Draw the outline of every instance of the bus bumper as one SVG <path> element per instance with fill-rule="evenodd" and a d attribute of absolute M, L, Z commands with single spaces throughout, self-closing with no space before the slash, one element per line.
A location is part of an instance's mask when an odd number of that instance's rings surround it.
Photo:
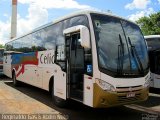
<path fill-rule="evenodd" d="M 127 97 L 128 92 L 119 93 L 115 92 L 109 92 L 105 91 L 101 88 L 95 83 L 94 84 L 93 100 L 93 107 L 96 108 L 104 108 L 116 106 L 129 104 L 133 103 L 147 100 L 149 93 L 149 88 L 143 88 L 135 92 L 135 97 Z"/>

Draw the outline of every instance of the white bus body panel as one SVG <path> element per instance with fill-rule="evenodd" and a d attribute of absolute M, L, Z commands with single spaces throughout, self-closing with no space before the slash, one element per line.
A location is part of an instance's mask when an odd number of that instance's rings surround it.
<path fill-rule="evenodd" d="M 67 87 L 66 82 L 66 73 L 62 71 L 60 67 L 58 65 L 54 67 L 56 67 L 56 68 L 54 72 L 55 72 L 54 79 L 54 95 L 61 98 L 66 99 L 66 85 Z"/>
<path fill-rule="evenodd" d="M 11 56 L 15 56 L 13 58 L 9 55 L 4 57 L 4 74 L 8 76 L 8 77 L 12 77 L 12 70 L 14 69 L 17 77 L 16 79 L 25 83 L 41 88 L 49 91 L 49 82 L 52 77 L 54 78 L 54 95 L 64 99 L 66 99 L 66 73 L 62 71 L 62 70 L 58 64 L 57 66 L 54 62 L 54 57 L 55 51 L 53 50 L 49 50 L 45 51 L 42 51 L 38 52 L 28 53 L 18 54 L 18 59 L 14 54 Z M 11 60 L 15 60 L 16 58 L 19 62 L 16 63 L 16 66 L 14 63 L 12 66 L 12 61 L 13 63 L 16 62 Z M 14 68 L 14 66 L 18 67 L 16 68 Z M 20 56 L 22 57 L 19 57 Z"/>
<path fill-rule="evenodd" d="M 8 56 L 4 56 L 3 61 L 3 67 L 4 65 L 3 70 L 3 71 L 5 75 L 11 78 L 12 77 L 11 64 L 11 55 L 6 55 Z"/>
<path fill-rule="evenodd" d="M 95 78 L 100 78 L 100 72 L 98 66 L 97 54 L 96 41 L 94 36 L 95 36 L 94 32 L 92 32 L 93 30 L 94 31 L 92 22 L 89 22 L 90 30 L 91 31 L 90 33 L 91 40 L 92 52 L 92 58 L 93 58 L 92 60 L 93 64 L 92 62 L 93 71 L 93 75 L 92 79 L 88 79 L 89 76 L 85 75 L 84 76 L 84 94 L 83 98 L 84 96 L 83 102 L 84 104 L 89 106 L 93 107 L 93 94 L 94 90 L 93 85 L 95 82 Z M 91 21 L 92 21 L 92 20 L 89 14 L 86 16 L 88 16 L 88 20 Z M 86 89 L 89 87 L 90 87 L 90 89 Z"/>
<path fill-rule="evenodd" d="M 26 83 L 30 84 L 34 86 L 38 86 L 37 87 L 39 86 L 35 84 L 35 80 L 37 77 L 36 76 L 36 72 L 35 74 L 36 70 L 37 67 L 33 65 L 26 65 L 24 69 L 26 71 L 22 74 L 20 74 L 17 78 L 17 80 L 19 80 Z M 20 78 L 21 75 L 23 76 L 23 79 Z"/>
<path fill-rule="evenodd" d="M 66 73 L 62 71 L 62 70 L 58 64 L 57 66 L 54 62 L 55 52 L 54 50 L 50 50 L 46 51 L 43 51 L 38 53 L 39 63 L 38 67 L 38 71 L 42 73 L 39 73 L 39 75 L 43 73 L 43 78 L 42 85 L 43 87 L 41 88 L 48 90 L 49 88 L 49 82 L 52 76 L 53 76 L 54 80 L 54 95 L 61 98 L 66 99 Z M 38 82 L 39 80 L 39 82 L 42 80 L 37 79 Z M 39 85 L 41 85 L 40 83 Z"/>
<path fill-rule="evenodd" d="M 83 99 L 84 104 L 89 106 L 92 107 L 93 107 L 93 81 L 92 77 L 88 76 L 89 75 L 84 75 L 84 97 L 83 95 L 84 99 L 84 101 Z"/>
<path fill-rule="evenodd" d="M 33 71 L 32 68 L 26 65 L 27 66 L 24 66 L 25 73 L 24 71 L 24 73 L 19 75 L 17 78 L 17 80 L 30 84 L 32 83 L 31 79 L 33 75 Z M 21 66 L 17 69 L 19 70 L 15 70 L 16 74 L 16 76 L 21 69 L 22 69 L 22 65 L 19 65 Z"/>
<path fill-rule="evenodd" d="M 101 73 L 101 80 L 103 80 L 108 83 L 114 86 L 114 88 L 121 87 L 128 87 L 135 86 L 144 85 L 146 81 L 145 78 L 147 77 L 134 78 L 114 78 L 107 75 L 103 73 Z M 147 76 L 150 74 L 150 73 L 146 75 Z"/>
<path fill-rule="evenodd" d="M 42 84 L 43 80 L 42 82 L 43 78 L 42 79 L 43 73 L 42 75 L 43 70 L 42 72 L 43 69 L 37 66 L 31 65 L 26 65 L 25 67 L 25 71 L 23 76 L 25 76 L 23 78 L 23 81 L 27 83 L 37 87 L 42 88 Z M 18 77 L 19 80 L 22 80 L 22 79 L 21 79 Z"/>
<path fill-rule="evenodd" d="M 153 86 L 150 86 L 156 88 L 160 88 L 160 75 L 156 74 L 153 74 L 152 72 L 153 82 Z"/>

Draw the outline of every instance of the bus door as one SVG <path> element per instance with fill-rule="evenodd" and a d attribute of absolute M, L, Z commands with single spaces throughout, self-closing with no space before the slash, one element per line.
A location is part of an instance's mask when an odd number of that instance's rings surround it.
<path fill-rule="evenodd" d="M 154 79 L 156 68 L 155 70 L 156 62 L 156 55 L 154 51 L 149 51 L 149 56 L 150 66 L 151 76 L 150 87 L 154 87 Z"/>
<path fill-rule="evenodd" d="M 150 85 L 151 87 L 160 88 L 160 51 L 159 50 L 155 50 L 153 51 L 149 51 L 149 56 L 150 64 L 151 78 L 152 78 L 151 81 Z"/>
<path fill-rule="evenodd" d="M 69 83 L 68 89 L 70 98 L 77 99 L 75 100 L 83 101 L 83 82 L 84 66 L 84 50 L 80 43 L 80 34 L 79 32 L 77 33 L 72 33 L 68 35 L 66 35 L 66 50 L 67 60 L 68 68 L 67 66 L 68 80 L 68 85 Z"/>
<path fill-rule="evenodd" d="M 158 50 L 156 51 L 155 52 L 155 57 L 154 55 L 155 59 L 155 73 L 153 77 L 154 77 L 154 79 L 153 84 L 155 88 L 160 88 L 160 51 Z"/>

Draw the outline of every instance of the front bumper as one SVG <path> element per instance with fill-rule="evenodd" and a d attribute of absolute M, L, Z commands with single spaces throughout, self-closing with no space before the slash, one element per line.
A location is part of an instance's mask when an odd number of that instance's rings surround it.
<path fill-rule="evenodd" d="M 130 97 L 128 98 L 126 97 L 128 92 L 109 92 L 105 91 L 101 88 L 95 83 L 94 84 L 93 102 L 93 107 L 96 108 L 104 108 L 116 106 L 129 104 L 133 103 L 147 100 L 149 92 L 149 88 L 143 88 L 139 90 L 134 91 L 135 95 L 135 97 Z"/>

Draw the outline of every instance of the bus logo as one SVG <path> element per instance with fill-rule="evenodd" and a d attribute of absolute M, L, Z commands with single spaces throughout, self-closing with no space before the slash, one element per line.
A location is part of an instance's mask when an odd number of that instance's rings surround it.
<path fill-rule="evenodd" d="M 129 91 L 132 92 L 133 91 L 132 87 L 129 87 Z"/>

